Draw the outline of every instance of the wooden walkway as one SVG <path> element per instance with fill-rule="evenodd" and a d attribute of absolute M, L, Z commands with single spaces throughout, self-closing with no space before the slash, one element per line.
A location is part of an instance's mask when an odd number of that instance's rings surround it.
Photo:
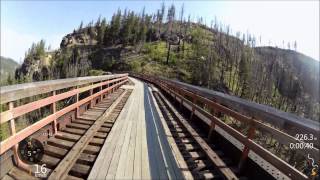
<path fill-rule="evenodd" d="M 105 142 L 89 175 L 88 179 L 182 179 L 183 177 L 170 146 L 165 135 L 159 116 L 147 85 L 139 80 L 131 79 L 135 84 L 134 89 L 124 108 L 120 114 L 109 135 Z"/>

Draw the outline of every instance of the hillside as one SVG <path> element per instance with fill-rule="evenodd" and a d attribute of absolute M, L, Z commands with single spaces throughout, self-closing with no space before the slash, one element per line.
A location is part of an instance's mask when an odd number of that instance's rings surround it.
<path fill-rule="evenodd" d="M 99 18 L 95 23 L 91 22 L 84 27 L 83 22 L 76 30 L 62 38 L 60 49 L 49 53 L 45 51 L 45 46 L 43 41 L 33 45 L 29 50 L 23 64 L 16 72 L 16 79 L 22 82 L 102 74 L 107 71 L 111 72 L 128 71 L 164 76 L 185 82 L 230 94 L 256 102 L 269 105 L 285 111 L 291 112 L 301 116 L 315 120 L 319 120 L 320 109 L 319 98 L 319 62 L 296 51 L 270 47 L 255 47 L 255 37 L 249 34 L 238 33 L 234 36 L 230 35 L 228 28 L 223 28 L 216 24 L 211 27 L 205 26 L 200 18 L 197 23 L 184 20 L 177 20 L 171 12 L 173 7 L 169 7 L 167 21 L 163 21 L 164 15 L 160 13 L 154 14 L 137 13 L 127 10 L 122 14 L 120 10 L 114 14 L 110 22 L 106 22 L 105 18 Z"/>
<path fill-rule="evenodd" d="M 19 65 L 17 62 L 10 58 L 7 58 L 0 56 L 1 70 L 0 68 L 1 78 L 1 84 L 5 84 L 7 80 L 9 75 L 12 77 L 14 77 L 14 73 L 16 69 Z"/>

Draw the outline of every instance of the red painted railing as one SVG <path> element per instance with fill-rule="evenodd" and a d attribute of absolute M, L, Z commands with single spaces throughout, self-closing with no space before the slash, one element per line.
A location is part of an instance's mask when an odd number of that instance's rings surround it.
<path fill-rule="evenodd" d="M 128 74 L 119 74 L 115 75 L 97 76 L 65 79 L 46 81 L 31 83 L 21 84 L 10 86 L 1 87 L 0 93 L 1 97 L 0 101 L 2 106 L 8 104 L 8 110 L 0 113 L 0 124 L 8 123 L 9 121 L 10 136 L 2 141 L 0 144 L 0 155 L 11 149 L 13 150 L 15 158 L 18 164 L 21 163 L 17 155 L 17 146 L 19 142 L 33 134 L 45 126 L 52 124 L 55 133 L 57 130 L 57 119 L 68 112 L 75 111 L 77 116 L 79 116 L 79 108 L 86 103 L 93 104 L 95 99 L 102 99 L 107 94 L 118 88 L 123 84 L 128 81 Z M 20 117 L 26 114 L 44 107 L 48 107 L 50 105 L 52 109 L 52 114 L 49 115 L 31 125 L 26 127 L 18 132 L 16 132 L 16 126 L 15 119 Z M 50 93 L 52 95 L 37 100 L 33 102 L 30 102 L 20 106 L 14 107 L 15 102 L 25 98 L 46 94 Z M 75 97 L 75 102 L 57 111 L 57 103 L 60 101 L 71 97 Z M 80 100 L 79 99 L 79 94 L 89 92 L 89 95 Z M 59 94 L 57 92 L 63 89 L 67 89 L 66 91 Z M 94 90 L 98 90 L 95 93 Z"/>

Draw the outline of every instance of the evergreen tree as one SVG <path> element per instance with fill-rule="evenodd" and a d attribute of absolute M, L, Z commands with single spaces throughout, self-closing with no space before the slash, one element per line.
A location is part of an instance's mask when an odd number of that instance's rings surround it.
<path fill-rule="evenodd" d="M 239 81 L 240 79 L 242 90 L 241 88 L 241 93 L 240 97 L 243 98 L 248 98 L 249 96 L 249 64 L 247 55 L 245 51 L 246 50 L 243 50 L 240 61 L 239 66 Z"/>
<path fill-rule="evenodd" d="M 143 8 L 142 15 L 141 15 L 139 27 L 140 27 L 137 40 L 143 43 L 144 41 L 145 43 L 146 38 L 147 28 L 145 18 L 145 8 Z"/>
<path fill-rule="evenodd" d="M 106 25 L 106 20 L 107 19 L 103 18 L 100 24 L 100 26 L 98 26 L 97 37 L 98 44 L 100 44 L 100 45 L 104 43 L 103 40 L 104 42 L 104 37 L 106 29 L 107 23 Z"/>
<path fill-rule="evenodd" d="M 14 84 L 14 80 L 11 76 L 11 74 L 9 74 L 7 78 L 7 84 L 10 85 Z"/>
<path fill-rule="evenodd" d="M 169 34 L 172 35 L 173 27 L 173 25 L 175 17 L 175 7 L 173 3 L 170 8 L 169 7 L 167 16 L 168 26 L 167 33 L 171 33 Z"/>
<path fill-rule="evenodd" d="M 127 16 L 126 12 L 123 17 L 123 26 L 121 30 L 120 35 L 121 41 L 124 46 L 128 44 L 130 41 L 132 29 L 133 23 L 133 19 L 134 21 L 133 16 L 134 16 L 133 12 L 129 12 Z"/>
<path fill-rule="evenodd" d="M 79 26 L 78 31 L 80 31 L 83 27 L 83 22 L 82 20 Z"/>
<path fill-rule="evenodd" d="M 118 14 L 114 14 L 112 18 L 111 24 L 110 26 L 109 35 L 111 42 L 112 45 L 116 44 L 118 39 L 119 39 L 119 36 L 121 24 L 121 13 L 120 8 L 117 13 Z"/>

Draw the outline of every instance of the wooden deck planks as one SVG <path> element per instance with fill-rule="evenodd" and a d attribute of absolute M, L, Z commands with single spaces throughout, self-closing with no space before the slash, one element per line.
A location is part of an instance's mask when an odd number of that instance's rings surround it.
<path fill-rule="evenodd" d="M 158 128 L 162 128 L 160 120 L 154 105 L 151 105 L 152 98 L 149 93 L 147 86 L 143 83 L 134 79 L 135 86 L 133 91 L 124 108 L 121 112 L 102 148 L 89 175 L 88 179 L 181 179 L 181 170 L 174 166 L 175 160 L 170 147 L 168 143 L 162 143 L 167 140 L 163 130 Z"/>
<path fill-rule="evenodd" d="M 142 116 L 143 116 L 142 112 L 138 112 L 137 119 L 137 131 L 135 139 L 136 144 L 135 145 L 133 165 L 133 179 L 142 179 L 142 133 L 143 129 L 142 124 Z M 140 98 L 138 102 L 139 107 L 142 102 L 142 98 Z"/>
<path fill-rule="evenodd" d="M 129 109 L 130 108 L 127 107 L 132 105 L 133 101 L 132 95 L 131 95 L 128 100 L 123 110 L 120 114 L 109 135 L 107 139 L 106 139 L 101 151 L 89 175 L 88 179 L 104 179 L 106 176 L 111 162 L 112 156 L 115 151 L 117 139 L 119 134 L 121 134 L 125 129 L 126 128 L 122 126 L 126 123 L 121 119 L 124 119 L 126 116 Z"/>

